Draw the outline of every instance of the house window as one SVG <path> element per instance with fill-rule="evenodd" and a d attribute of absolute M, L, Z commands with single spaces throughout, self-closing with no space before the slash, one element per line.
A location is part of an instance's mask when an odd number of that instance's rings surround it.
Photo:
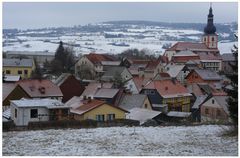
<path fill-rule="evenodd" d="M 205 110 L 205 114 L 209 114 L 209 109 L 207 107 Z"/>
<path fill-rule="evenodd" d="M 28 70 L 24 70 L 24 74 L 27 75 L 28 74 Z"/>
<path fill-rule="evenodd" d="M 17 118 L 17 109 L 15 109 L 15 113 L 13 114 L 15 114 L 15 118 Z"/>
<path fill-rule="evenodd" d="M 31 109 L 30 112 L 30 117 L 33 118 L 37 118 L 38 116 L 38 109 Z"/>
<path fill-rule="evenodd" d="M 156 94 L 155 93 L 152 89 L 152 92 L 150 89 L 150 93 L 152 94 Z"/>
<path fill-rule="evenodd" d="M 11 71 L 10 70 L 6 70 L 6 74 L 11 74 Z"/>
<path fill-rule="evenodd" d="M 20 70 L 18 70 L 18 74 L 22 74 L 22 71 Z"/>
<path fill-rule="evenodd" d="M 115 114 L 108 114 L 107 116 L 107 120 L 110 121 L 115 119 Z M 103 114 L 103 116 L 104 116 L 104 115 Z"/>
<path fill-rule="evenodd" d="M 214 41 L 214 37 L 212 37 L 212 41 Z"/>
<path fill-rule="evenodd" d="M 96 120 L 99 121 L 104 121 L 104 115 L 96 115 Z"/>
<path fill-rule="evenodd" d="M 212 98 L 212 104 L 216 103 L 215 102 Z"/>

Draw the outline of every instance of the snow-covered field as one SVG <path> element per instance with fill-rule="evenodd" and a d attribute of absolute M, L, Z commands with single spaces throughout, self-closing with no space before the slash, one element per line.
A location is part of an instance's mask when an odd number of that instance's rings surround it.
<path fill-rule="evenodd" d="M 117 127 L 107 128 L 85 129 L 46 130 L 40 131 L 9 132 L 3 133 L 3 156 L 12 155 L 42 155 L 52 156 L 56 155 L 67 156 L 73 155 L 77 156 L 96 155 L 102 155 L 106 156 L 111 155 L 119 155 L 124 156 L 129 155 L 133 156 L 135 155 L 139 156 L 144 155 L 166 156 L 170 155 L 181 156 L 199 156 L 197 155 L 206 156 L 238 156 L 238 141 L 236 137 L 224 137 L 220 135 L 228 128 L 227 126 L 207 125 L 203 125 L 201 126 L 187 127 L 183 126 L 177 127 L 172 126 L 170 127 Z"/>
<path fill-rule="evenodd" d="M 162 47 L 166 44 L 175 44 L 176 42 L 185 40 L 191 42 L 200 42 L 201 37 L 203 32 L 197 30 L 189 29 L 173 29 L 165 27 L 151 26 L 138 26 L 138 28 L 134 28 L 132 25 L 128 25 L 125 30 L 121 31 L 117 29 L 111 31 L 97 32 L 92 33 L 90 32 L 77 32 L 61 34 L 55 37 L 50 36 L 43 33 L 55 32 L 53 30 L 47 31 L 31 31 L 22 33 L 22 32 L 16 34 L 12 37 L 3 37 L 3 51 L 27 51 L 31 52 L 38 51 L 42 51 L 55 52 L 58 46 L 60 40 L 65 43 L 69 43 L 74 44 L 74 48 L 76 55 L 90 53 L 90 52 L 103 53 L 108 53 L 117 54 L 122 52 L 128 49 L 132 49 L 136 48 L 140 50 L 143 49 L 147 49 L 152 53 L 156 55 L 163 54 L 166 50 Z M 234 42 L 218 42 L 220 53 L 231 53 L 231 49 Z M 113 35 L 122 35 L 122 37 L 114 38 L 106 38 L 105 36 L 106 34 Z M 123 43 L 127 45 L 121 46 L 111 45 L 111 43 Z M 223 32 L 219 34 L 223 37 L 228 37 L 229 34 Z M 34 33 L 38 35 L 34 36 Z M 29 34 L 33 34 L 30 37 Z"/>

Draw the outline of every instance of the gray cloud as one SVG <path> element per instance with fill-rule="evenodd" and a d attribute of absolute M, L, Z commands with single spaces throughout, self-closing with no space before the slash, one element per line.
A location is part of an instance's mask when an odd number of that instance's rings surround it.
<path fill-rule="evenodd" d="M 148 3 L 138 2 L 117 2 L 119 3 L 111 2 L 90 2 L 92 3 L 76 2 L 72 3 L 66 2 L 59 3 L 55 2 L 50 3 L 42 2 L 34 2 L 36 3 L 28 2 L 3 2 L 3 28 L 22 28 L 20 29 L 32 28 L 51 27 L 80 25 L 105 21 L 116 20 L 147 20 L 151 21 L 174 22 L 197 22 L 206 23 L 209 6 L 209 3 L 203 2 L 173 2 L 169 3 L 163 2 Z M 237 21 L 238 6 L 236 2 L 227 3 L 219 2 L 221 3 L 215 2 L 213 6 L 214 19 L 216 23 L 220 23 Z"/>

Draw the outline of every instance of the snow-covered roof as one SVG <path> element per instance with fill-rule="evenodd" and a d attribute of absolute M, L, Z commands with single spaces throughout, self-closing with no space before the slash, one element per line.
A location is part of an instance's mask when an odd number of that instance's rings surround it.
<path fill-rule="evenodd" d="M 141 108 L 134 108 L 129 111 L 131 113 L 126 114 L 126 118 L 129 119 L 136 120 L 140 121 L 140 125 L 141 124 L 150 119 L 152 119 L 162 113 L 159 111 L 150 110 Z"/>
<path fill-rule="evenodd" d="M 221 77 L 214 71 L 206 69 L 195 69 L 194 71 L 204 80 L 221 80 Z"/>
<path fill-rule="evenodd" d="M 141 108 L 143 106 L 144 102 L 147 97 L 147 95 L 141 94 L 132 94 L 128 95 L 124 95 L 119 104 L 119 108 L 120 107 L 126 110 L 130 110 L 134 108 Z"/>
<path fill-rule="evenodd" d="M 170 111 L 167 115 L 167 116 L 172 117 L 182 117 L 180 118 L 189 117 L 191 114 L 191 112 L 182 112 L 174 111 Z"/>
<path fill-rule="evenodd" d="M 7 119 L 8 121 L 10 119 L 11 115 L 11 109 L 9 108 L 3 112 L 3 118 Z"/>
<path fill-rule="evenodd" d="M 16 106 L 20 108 L 37 107 L 45 107 L 49 109 L 60 108 L 69 108 L 69 107 L 64 105 L 61 101 L 53 99 L 27 99 L 23 98 L 20 100 L 12 100 L 11 103 L 12 103 Z"/>
<path fill-rule="evenodd" d="M 33 65 L 33 59 L 3 59 L 3 66 L 6 67 L 32 67 Z"/>
<path fill-rule="evenodd" d="M 201 104 L 205 101 L 208 96 L 209 95 L 199 95 L 201 96 L 197 96 L 196 101 L 195 101 L 193 106 L 191 107 L 194 109 L 198 109 Z"/>
<path fill-rule="evenodd" d="M 170 69 L 166 72 L 172 77 L 175 78 L 180 72 L 184 67 L 186 65 L 175 65 L 167 67 Z"/>
<path fill-rule="evenodd" d="M 230 97 L 228 96 L 214 96 L 214 97 L 218 103 L 223 109 L 228 115 L 229 113 L 229 109 L 228 111 L 229 104 L 228 106 L 227 99 Z"/>
<path fill-rule="evenodd" d="M 78 108 L 82 103 L 83 105 L 82 99 L 83 101 L 83 97 L 75 96 L 74 96 L 64 104 L 66 105 L 64 106 L 68 106 L 73 109 Z"/>
<path fill-rule="evenodd" d="M 6 53 L 10 55 L 24 55 L 39 56 L 54 56 L 55 54 L 55 52 L 41 51 L 7 51 Z"/>
<path fill-rule="evenodd" d="M 55 85 L 59 86 L 70 76 L 72 75 L 69 73 L 62 73 L 54 82 Z"/>
<path fill-rule="evenodd" d="M 113 98 L 119 91 L 119 89 L 107 88 L 103 88 L 99 89 L 95 94 L 94 97 L 99 98 Z"/>
<path fill-rule="evenodd" d="M 228 53 L 220 55 L 222 56 L 223 61 L 236 61 L 236 60 L 233 54 L 231 53 Z"/>
<path fill-rule="evenodd" d="M 15 82 L 20 80 L 20 76 L 16 75 L 5 75 L 4 77 L 4 81 L 9 82 Z"/>
<path fill-rule="evenodd" d="M 101 64 L 105 66 L 119 66 L 121 62 L 122 61 L 101 61 Z"/>
<path fill-rule="evenodd" d="M 89 83 L 88 86 L 86 86 L 84 91 L 83 92 L 81 96 L 94 96 L 94 95 L 97 91 L 98 89 L 103 88 L 111 88 L 113 85 L 114 84 L 109 82 L 103 83 L 99 83 L 94 81 L 94 82 Z"/>
<path fill-rule="evenodd" d="M 173 55 L 174 56 L 198 56 L 198 55 L 189 50 L 183 50 L 179 52 L 178 53 Z"/>

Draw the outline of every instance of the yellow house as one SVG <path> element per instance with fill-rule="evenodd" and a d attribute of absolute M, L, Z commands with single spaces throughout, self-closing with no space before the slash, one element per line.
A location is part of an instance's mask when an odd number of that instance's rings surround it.
<path fill-rule="evenodd" d="M 31 77 L 32 71 L 36 70 L 35 69 L 35 64 L 33 59 L 3 59 L 3 73 L 6 75 L 14 75 L 21 76 L 22 79 L 26 79 Z"/>
<path fill-rule="evenodd" d="M 164 104 L 168 105 L 168 111 L 174 111 L 185 112 L 189 112 L 190 110 L 190 98 L 193 96 L 188 91 L 179 81 L 171 79 L 167 79 L 163 80 L 154 80 L 147 84 L 144 88 L 141 93 L 148 95 L 149 99 L 152 104 Z"/>
<path fill-rule="evenodd" d="M 175 97 L 173 96 L 170 98 L 163 98 L 163 99 L 162 103 L 165 104 L 167 104 L 169 109 L 170 110 L 179 111 L 186 112 L 190 112 L 190 98 L 191 96 L 187 94 L 184 95 L 186 96 L 180 96 L 182 97 L 176 96 Z"/>
<path fill-rule="evenodd" d="M 86 102 L 85 104 L 81 105 L 77 108 L 75 109 L 71 109 L 70 112 L 73 113 L 74 119 L 77 120 L 83 120 L 90 119 L 98 121 L 110 121 L 116 119 L 125 119 L 126 117 L 125 113 L 127 113 L 129 112 L 125 110 L 118 107 L 107 104 L 105 101 L 97 100 L 93 99 L 95 100 L 85 100 Z"/>

